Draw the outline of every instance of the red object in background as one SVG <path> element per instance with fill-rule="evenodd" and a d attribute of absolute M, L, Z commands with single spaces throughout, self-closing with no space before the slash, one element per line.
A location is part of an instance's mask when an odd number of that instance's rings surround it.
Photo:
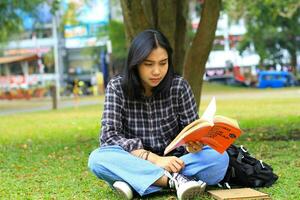
<path fill-rule="evenodd" d="M 19 85 L 25 84 L 25 76 L 19 75 L 15 75 L 17 76 L 10 76 L 9 79 L 9 83 L 12 85 L 16 85 L 21 86 Z"/>
<path fill-rule="evenodd" d="M 233 72 L 235 80 L 239 81 L 240 82 L 244 82 L 245 81 L 245 77 L 241 74 L 240 67 L 238 66 L 234 66 L 233 68 Z"/>

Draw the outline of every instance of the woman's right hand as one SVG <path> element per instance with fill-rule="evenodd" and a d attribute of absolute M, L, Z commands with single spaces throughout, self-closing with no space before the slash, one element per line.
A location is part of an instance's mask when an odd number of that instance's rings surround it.
<path fill-rule="evenodd" d="M 159 165 L 157 166 L 161 167 L 170 172 L 177 173 L 181 171 L 184 167 L 184 163 L 181 159 L 174 156 L 168 156 L 164 157 L 160 156 L 157 156 L 155 160 L 154 164 Z"/>

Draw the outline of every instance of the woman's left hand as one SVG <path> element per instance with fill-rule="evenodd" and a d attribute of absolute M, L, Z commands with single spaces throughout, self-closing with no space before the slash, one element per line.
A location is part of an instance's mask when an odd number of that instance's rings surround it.
<path fill-rule="evenodd" d="M 186 150 L 190 153 L 195 153 L 201 151 L 204 145 L 200 142 L 199 141 L 195 142 L 191 141 L 192 142 L 188 142 L 186 145 Z"/>

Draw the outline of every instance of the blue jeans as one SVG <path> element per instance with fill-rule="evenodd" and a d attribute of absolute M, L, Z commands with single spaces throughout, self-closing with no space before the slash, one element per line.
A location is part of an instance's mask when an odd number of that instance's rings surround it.
<path fill-rule="evenodd" d="M 99 178 L 107 182 L 111 186 L 116 181 L 125 181 L 141 196 L 159 191 L 163 188 L 153 185 L 154 182 L 164 175 L 164 169 L 146 160 L 137 157 L 124 150 L 119 146 L 104 146 L 106 147 L 101 147 L 93 151 L 90 155 L 88 165 L 92 172 Z M 229 160 L 227 153 L 220 154 L 208 146 L 204 146 L 201 152 L 187 154 L 180 157 L 184 162 L 185 166 L 180 173 L 187 176 L 193 177 L 197 180 L 201 180 L 205 182 L 209 185 L 215 185 L 224 178 L 228 166 Z"/>

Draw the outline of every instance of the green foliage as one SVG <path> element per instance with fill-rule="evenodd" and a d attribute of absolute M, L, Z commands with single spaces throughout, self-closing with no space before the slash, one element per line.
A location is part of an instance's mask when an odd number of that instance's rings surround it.
<path fill-rule="evenodd" d="M 109 199 L 118 200 L 119 198 L 104 181 L 98 180 L 87 168 L 88 157 L 91 151 L 98 147 L 99 123 L 103 105 L 89 106 L 28 114 L 22 114 L 0 117 L 0 196 L 4 199 Z M 217 114 L 223 114 L 238 119 L 244 132 L 242 136 L 237 142 L 249 148 L 252 154 L 272 165 L 279 178 L 278 182 L 273 187 L 258 189 L 271 195 L 272 199 L 280 200 L 287 199 L 298 199 L 300 195 L 299 187 L 300 173 L 300 162 L 299 155 L 300 141 L 296 136 L 300 137 L 300 119 L 299 88 L 268 89 L 264 90 L 231 87 L 205 83 L 202 97 L 201 112 L 207 105 L 212 96 L 216 96 L 217 102 Z M 145 199 L 175 199 L 175 193 L 163 192 Z M 213 200 L 207 195 L 200 199 Z"/>
<path fill-rule="evenodd" d="M 112 58 L 114 63 L 125 58 L 127 53 L 126 45 L 126 41 L 124 27 L 123 23 L 117 21 L 111 20 L 108 25 L 107 25 L 100 27 L 97 33 L 97 38 L 100 39 L 107 36 L 108 34 L 110 41 L 111 39 L 112 47 Z M 99 64 L 100 58 L 100 54 L 102 50 L 107 50 L 106 47 L 101 48 L 97 47 L 90 47 L 92 48 L 87 48 L 82 51 L 83 56 L 84 55 L 91 55 L 95 58 L 94 61 L 95 64 Z"/>
<path fill-rule="evenodd" d="M 91 56 L 93 59 L 93 66 L 99 66 L 101 62 L 100 63 L 101 57 L 101 53 L 102 51 L 106 51 L 106 46 L 104 43 L 104 46 L 99 47 L 99 46 L 84 48 L 82 49 L 80 53 L 83 55 L 87 56 Z M 103 40 L 103 38 L 106 38 L 108 34 L 108 25 L 103 25 L 99 27 L 96 33 L 96 36 L 98 40 Z M 96 68 L 95 70 L 97 71 Z"/>
<path fill-rule="evenodd" d="M 295 54 L 300 48 L 300 42 L 297 38 L 300 34 L 299 20 L 300 16 L 300 4 L 298 0 L 281 1 L 273 0 L 267 0 L 251 1 L 246 4 L 242 1 L 227 0 L 229 1 L 225 1 L 225 7 L 229 15 L 234 19 L 244 18 L 246 22 L 247 32 L 239 48 L 242 51 L 249 47 L 250 43 L 253 42 L 255 49 L 262 59 L 261 62 L 271 64 L 280 63 L 281 65 L 283 55 L 281 50 L 287 50 L 292 57 L 290 63 L 291 65 L 296 66 Z"/>
<path fill-rule="evenodd" d="M 93 70 L 93 71 L 97 71 L 100 69 L 95 69 L 100 66 L 100 61 L 101 51 L 102 51 L 106 48 L 104 47 L 94 46 L 96 47 L 92 47 L 84 48 L 80 50 L 80 54 L 84 56 L 90 57 L 92 58 L 91 63 L 92 61 L 91 66 Z"/>
<path fill-rule="evenodd" d="M 47 52 L 44 56 L 44 64 L 49 67 L 54 66 L 54 53 L 52 49 L 51 51 Z"/>
<path fill-rule="evenodd" d="M 51 7 L 51 13 L 54 14 L 55 14 L 55 12 L 59 10 L 60 4 L 60 0 L 52 0 Z"/>
<path fill-rule="evenodd" d="M 113 59 L 121 59 L 125 58 L 127 53 L 126 46 L 126 39 L 125 35 L 124 24 L 121 22 L 111 20 L 109 24 L 109 37 L 112 43 L 112 55 Z"/>
<path fill-rule="evenodd" d="M 64 26 L 66 25 L 75 26 L 73 25 L 78 25 L 79 23 L 76 16 L 77 16 L 77 12 L 78 6 L 75 2 L 70 2 L 68 5 L 67 10 L 63 13 L 62 18 L 62 23 L 60 29 L 63 30 Z"/>
<path fill-rule="evenodd" d="M 22 19 L 17 15 L 16 11 L 19 10 L 24 11 L 30 13 L 34 13 L 34 10 L 38 4 L 39 4 L 46 1 L 47 0 L 33 0 L 27 1 L 21 0 L 23 1 L 17 0 L 2 0 L 0 3 L 0 25 L 1 29 L 0 34 L 0 43 L 5 42 L 7 42 L 11 36 L 12 33 L 16 34 L 22 31 Z"/>

